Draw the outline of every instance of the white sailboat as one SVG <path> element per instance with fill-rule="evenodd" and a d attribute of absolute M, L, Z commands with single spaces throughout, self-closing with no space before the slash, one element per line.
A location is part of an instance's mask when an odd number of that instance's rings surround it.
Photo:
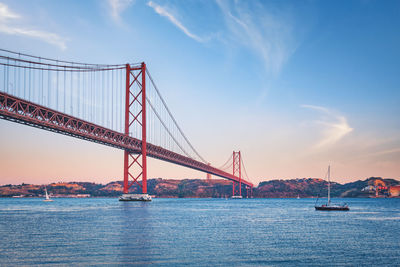
<path fill-rule="evenodd" d="M 324 210 L 331 211 L 329 210 L 336 211 L 334 210 L 341 211 L 348 211 L 349 209 L 348 205 L 345 204 L 341 205 L 337 205 L 331 204 L 330 191 L 330 164 L 328 167 L 328 176 L 327 174 L 328 182 L 328 199 L 327 204 L 324 204 L 319 206 L 315 205 L 315 209 L 318 210 Z M 318 202 L 318 199 L 317 200 Z"/>
<path fill-rule="evenodd" d="M 51 200 L 48 194 L 46 186 L 45 188 L 45 197 L 44 201 L 53 201 L 52 198 Z"/>

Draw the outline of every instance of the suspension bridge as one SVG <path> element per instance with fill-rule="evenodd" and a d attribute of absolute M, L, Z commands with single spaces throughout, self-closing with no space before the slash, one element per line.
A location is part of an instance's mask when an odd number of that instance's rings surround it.
<path fill-rule="evenodd" d="M 242 188 L 251 193 L 253 186 L 248 176 L 240 151 L 234 151 L 223 165 L 215 167 L 202 157 L 186 136 L 172 114 L 154 81 L 145 63 L 125 64 L 91 64 L 51 59 L 0 49 L 0 118 L 50 131 L 124 150 L 123 178 L 124 194 L 128 194 L 131 187 L 136 183 L 141 189 L 143 195 L 147 195 L 147 156 L 207 173 L 208 180 L 213 175 L 232 181 L 232 197 L 242 197 Z"/>

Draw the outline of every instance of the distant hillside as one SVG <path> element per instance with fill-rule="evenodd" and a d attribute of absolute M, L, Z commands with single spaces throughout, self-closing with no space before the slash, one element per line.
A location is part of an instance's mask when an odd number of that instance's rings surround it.
<path fill-rule="evenodd" d="M 270 198 L 295 197 L 299 196 L 303 198 L 306 197 L 327 196 L 327 191 L 328 185 L 326 181 L 318 178 L 301 178 L 303 179 L 279 180 L 274 180 L 261 182 L 255 191 L 255 197 L 266 198 Z M 392 179 L 385 179 L 378 177 L 372 177 L 362 181 L 358 181 L 344 184 L 340 184 L 335 182 L 331 182 L 331 197 L 366 197 L 389 196 L 389 187 L 399 185 L 400 181 Z"/>
<path fill-rule="evenodd" d="M 44 188 L 47 187 L 49 194 L 55 197 L 86 197 L 90 196 L 95 197 L 116 197 L 121 195 L 123 191 L 123 184 L 121 180 L 116 182 L 111 182 L 105 185 L 85 182 L 54 183 L 47 185 L 32 185 L 28 184 L 0 186 L 0 197 L 11 197 L 15 196 L 34 197 L 38 197 L 44 195 Z M 230 197 L 232 193 L 232 182 L 221 179 L 213 179 L 209 182 L 199 179 L 192 179 L 178 180 L 157 178 L 148 180 L 148 193 L 157 197 L 176 198 L 183 198 L 187 197 L 196 198 L 221 198 Z M 327 181 L 317 178 L 301 178 L 303 179 L 280 180 L 274 180 L 261 182 L 253 191 L 253 196 L 257 198 L 293 198 L 298 196 L 302 198 L 322 196 L 327 196 Z M 372 177 L 363 181 L 359 181 L 343 184 L 331 182 L 331 197 L 379 197 L 390 196 L 399 191 L 400 181 L 392 179 L 383 179 L 379 177 Z M 139 193 L 141 189 L 137 185 L 130 188 L 130 193 Z M 246 197 L 246 190 L 242 190 L 243 196 Z"/>

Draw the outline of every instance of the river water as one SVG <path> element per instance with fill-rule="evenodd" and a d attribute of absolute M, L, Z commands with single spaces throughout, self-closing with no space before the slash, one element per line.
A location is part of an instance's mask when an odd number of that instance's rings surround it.
<path fill-rule="evenodd" d="M 351 210 L 347 212 L 314 211 L 314 199 L 153 199 L 151 203 L 133 202 L 120 202 L 112 198 L 66 199 L 56 199 L 52 202 L 45 202 L 41 199 L 5 199 L 0 199 L 0 266 L 42 265 L 55 266 L 131 265 L 176 266 L 186 265 L 197 266 L 363 266 L 367 265 L 400 266 L 400 199 L 344 199 L 350 206 Z"/>

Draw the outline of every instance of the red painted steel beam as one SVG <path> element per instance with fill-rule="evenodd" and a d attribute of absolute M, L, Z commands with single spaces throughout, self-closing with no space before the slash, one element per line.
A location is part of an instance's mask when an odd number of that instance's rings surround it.
<path fill-rule="evenodd" d="M 142 99 L 141 103 L 142 105 L 142 113 L 141 111 L 142 119 L 142 172 L 142 192 L 147 195 L 147 139 L 146 132 L 147 134 L 146 125 L 146 65 L 143 61 L 142 66 L 141 74 L 142 78 L 142 86 L 141 91 Z"/>
<path fill-rule="evenodd" d="M 128 63 L 126 66 L 127 71 L 126 72 L 126 85 L 125 106 L 125 123 L 124 121 L 125 136 L 128 137 L 129 135 L 129 97 L 130 91 L 129 93 L 130 81 L 130 66 Z M 123 182 L 124 186 L 123 189 L 123 193 L 126 194 L 128 193 L 129 185 L 129 154 L 128 150 L 124 150 L 124 163 Z"/>
<path fill-rule="evenodd" d="M 134 154 L 142 154 L 142 141 L 126 135 L 80 119 L 22 99 L 15 97 L 0 91 L 0 118 L 11 121 L 43 129 L 78 138 L 121 149 Z M 240 178 L 221 170 L 190 158 L 149 143 L 147 143 L 146 148 L 147 156 L 190 168 L 215 175 L 232 181 L 239 182 Z M 255 186 L 251 182 L 241 179 L 241 183 L 251 187 Z"/>
<path fill-rule="evenodd" d="M 241 158 L 241 153 L 240 151 L 236 154 L 238 155 L 239 167 L 239 195 L 242 196 L 242 192 L 241 188 L 242 190 L 241 177 L 241 161 L 242 163 Z"/>

